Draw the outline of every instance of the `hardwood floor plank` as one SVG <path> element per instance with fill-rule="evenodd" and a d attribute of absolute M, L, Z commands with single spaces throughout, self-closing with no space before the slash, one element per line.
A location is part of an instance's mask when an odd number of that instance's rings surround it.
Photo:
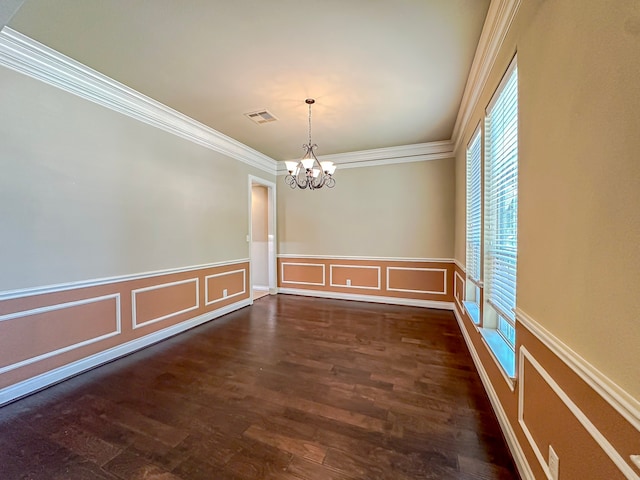
<path fill-rule="evenodd" d="M 51 435 L 50 438 L 57 443 L 96 464 L 102 466 L 120 453 L 121 449 L 74 425 L 66 425 L 57 432 Z"/>
<path fill-rule="evenodd" d="M 518 478 L 487 397 L 452 312 L 410 307 L 280 295 L 263 297 L 259 302 L 9 405 L 0 408 L 0 480 L 34 479 L 161 480 L 415 480 L 419 479 L 498 480 Z"/>
<path fill-rule="evenodd" d="M 106 464 L 104 469 L 122 479 L 139 480 L 182 480 L 181 478 L 173 474 L 150 462 L 143 457 L 131 452 L 125 451 Z"/>
<path fill-rule="evenodd" d="M 321 464 L 326 456 L 326 448 L 312 442 L 294 438 L 267 430 L 256 425 L 253 425 L 245 431 L 243 435 L 265 444 L 270 445 L 279 449 L 306 460 Z"/>

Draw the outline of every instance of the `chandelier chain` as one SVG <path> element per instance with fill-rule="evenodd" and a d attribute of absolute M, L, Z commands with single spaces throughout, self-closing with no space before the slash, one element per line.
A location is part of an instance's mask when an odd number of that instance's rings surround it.
<path fill-rule="evenodd" d="M 309 140 L 308 144 L 311 145 L 311 140 L 312 136 L 311 129 L 311 114 L 312 116 L 311 107 L 311 103 L 308 104 L 309 115 L 308 113 L 309 129 Z"/>

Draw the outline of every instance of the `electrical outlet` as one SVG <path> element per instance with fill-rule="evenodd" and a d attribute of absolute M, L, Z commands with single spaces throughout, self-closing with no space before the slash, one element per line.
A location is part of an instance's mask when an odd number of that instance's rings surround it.
<path fill-rule="evenodd" d="M 228 294 L 228 290 L 227 289 L 223 289 L 223 298 L 226 298 Z"/>
<path fill-rule="evenodd" d="M 549 445 L 549 469 L 550 475 L 551 480 L 558 480 L 559 470 L 559 458 L 551 445 Z"/>
<path fill-rule="evenodd" d="M 352 280 L 348 279 L 346 281 L 346 286 L 351 286 L 351 281 Z"/>

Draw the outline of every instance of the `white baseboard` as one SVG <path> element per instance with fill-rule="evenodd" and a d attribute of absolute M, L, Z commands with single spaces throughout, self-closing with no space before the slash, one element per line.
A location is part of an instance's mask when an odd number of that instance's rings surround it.
<path fill-rule="evenodd" d="M 250 305 L 249 298 L 235 303 L 156 332 L 63 366 L 4 388 L 0 390 L 0 406 L 36 392 L 59 382 L 141 349 L 236 310 Z"/>
<path fill-rule="evenodd" d="M 258 291 L 268 291 L 270 290 L 269 286 L 255 285 L 252 288 L 253 290 Z"/>
<path fill-rule="evenodd" d="M 396 297 L 379 296 L 323 291 L 289 288 L 279 288 L 278 292 L 284 294 L 289 294 L 314 297 L 335 299 L 350 300 L 377 303 L 393 304 L 398 305 L 423 307 L 424 308 L 433 308 L 438 309 L 453 310 L 454 306 L 453 302 L 434 301 L 426 300 L 411 299 Z"/>
<path fill-rule="evenodd" d="M 534 475 L 519 442 L 497 395 L 494 389 L 490 379 L 481 361 L 465 327 L 461 315 L 455 307 L 453 310 L 464 339 L 488 396 L 516 465 L 519 473 L 523 480 L 535 480 Z"/>

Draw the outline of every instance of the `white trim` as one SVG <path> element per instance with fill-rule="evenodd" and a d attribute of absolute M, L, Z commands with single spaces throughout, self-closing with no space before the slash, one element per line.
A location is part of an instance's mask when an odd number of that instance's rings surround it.
<path fill-rule="evenodd" d="M 269 292 L 270 291 L 270 287 L 268 286 L 256 285 L 252 287 L 253 290 L 258 291 L 265 291 Z M 228 296 L 227 298 L 229 298 Z"/>
<path fill-rule="evenodd" d="M 492 0 L 490 4 L 478 45 L 474 57 L 454 126 L 452 137 L 452 141 L 454 145 L 454 151 L 458 150 L 464 138 L 464 133 L 469 123 L 492 70 L 507 33 L 520 6 L 521 0 Z"/>
<path fill-rule="evenodd" d="M 200 307 L 199 282 L 199 277 L 150 286 L 131 290 L 132 323 L 132 328 L 135 329 L 145 326 L 191 311 L 198 309 Z M 141 292 L 150 291 L 193 282 L 195 285 L 195 292 L 196 294 L 194 306 L 149 320 L 142 323 L 137 323 L 137 310 L 136 295 Z"/>
<path fill-rule="evenodd" d="M 461 262 L 456 259 L 453 259 L 452 262 L 461 270 L 464 275 L 466 275 L 466 267 Z"/>
<path fill-rule="evenodd" d="M 278 293 L 322 298 L 348 300 L 399 305 L 449 310 L 453 309 L 453 302 L 436 301 L 428 300 L 409 299 L 400 297 L 393 297 L 345 293 L 336 292 L 289 288 L 280 287 Z"/>
<path fill-rule="evenodd" d="M 550 469 L 544 457 L 524 420 L 524 387 L 525 375 L 524 360 L 526 359 L 575 417 L 584 428 L 628 480 L 636 480 L 640 478 L 612 445 L 562 389 L 552 377 L 525 347 L 521 346 L 519 353 L 519 375 L 520 383 L 519 388 L 518 421 L 528 441 L 548 479 L 552 480 Z"/>
<path fill-rule="evenodd" d="M 250 260 L 249 273 L 249 286 L 253 286 L 251 262 L 253 236 L 252 227 L 252 217 L 253 213 L 252 204 L 252 186 L 255 184 L 263 186 L 267 189 L 268 202 L 267 239 L 268 256 L 267 261 L 267 274 L 269 285 L 268 291 L 274 295 L 277 291 L 277 184 L 253 175 L 248 175 L 248 203 L 249 211 L 248 215 L 249 249 Z M 253 287 L 250 293 L 250 298 L 253 299 Z"/>
<path fill-rule="evenodd" d="M 517 53 L 512 59 L 509 64 L 493 94 L 489 102 L 485 108 L 485 116 L 489 116 L 489 112 L 492 110 L 504 90 L 506 85 L 510 80 L 514 70 L 516 69 L 518 64 L 517 59 Z"/>
<path fill-rule="evenodd" d="M 636 429 L 640 431 L 640 403 L 629 394 L 592 365 L 519 308 L 514 309 L 516 320 L 536 337 L 608 403 Z"/>
<path fill-rule="evenodd" d="M 487 393 L 515 463 L 522 480 L 535 480 L 535 477 L 528 462 L 511 424 L 503 408 L 499 398 L 486 371 L 470 337 L 465 327 L 462 315 L 454 307 L 454 313 L 468 349 Z"/>
<path fill-rule="evenodd" d="M 403 262 L 415 262 L 438 263 L 453 263 L 456 261 L 451 258 L 424 258 L 402 257 L 386 257 L 352 256 L 330 255 L 317 255 L 295 254 L 278 254 L 277 258 L 312 259 L 341 260 L 374 261 Z"/>
<path fill-rule="evenodd" d="M 425 161 L 454 158 L 453 142 L 447 140 L 434 142 L 390 147 L 336 154 L 318 156 L 319 161 L 333 161 L 340 169 L 357 168 Z M 277 162 L 277 175 L 286 175 L 287 173 L 285 161 Z"/>
<path fill-rule="evenodd" d="M 145 336 L 131 341 L 42 374 L 4 388 L 0 390 L 0 406 L 45 388 L 59 382 L 141 349 L 209 321 L 249 305 L 249 299 L 245 299 L 238 302 L 201 315 L 192 319 L 149 334 Z"/>
<path fill-rule="evenodd" d="M 281 262 L 281 283 L 308 285 L 325 286 L 325 277 L 326 279 L 325 265 L 317 263 L 309 263 L 287 262 Z M 284 266 L 287 265 L 307 266 L 322 267 L 322 276 L 323 280 L 322 283 L 308 282 L 303 282 L 289 281 L 285 280 L 284 271 Z"/>
<path fill-rule="evenodd" d="M 458 292 L 457 287 L 456 276 L 458 279 L 459 277 L 462 282 L 462 288 L 463 294 L 465 291 L 465 278 L 458 273 L 458 272 L 454 270 L 454 280 L 453 284 L 454 292 L 454 302 L 457 304 L 461 311 L 463 310 L 463 306 L 459 300 L 458 302 L 458 298 L 457 294 Z"/>
<path fill-rule="evenodd" d="M 5 366 L 0 368 L 0 375 L 13 370 L 81 347 L 92 344 L 117 335 L 121 334 L 121 309 L 120 294 L 116 293 L 98 297 L 94 297 L 81 300 L 51 305 L 34 309 L 16 312 L 0 316 L 0 322 L 33 315 L 37 315 L 45 313 L 102 301 L 109 299 L 115 299 L 116 312 L 115 313 L 116 327 L 114 331 L 70 345 L 33 357 Z"/>
<path fill-rule="evenodd" d="M 250 260 L 246 258 L 244 259 L 217 262 L 186 267 L 182 267 L 132 274 L 82 281 L 72 282 L 20 289 L 13 290 L 0 293 L 0 301 L 38 295 L 83 288 L 99 286 L 109 284 L 142 279 L 171 274 L 188 272 L 216 267 L 233 265 L 243 263 L 248 263 Z"/>
<path fill-rule="evenodd" d="M 401 267 L 395 267 L 391 266 L 386 268 L 386 289 L 389 291 L 393 291 L 410 293 L 431 294 L 443 295 L 447 295 L 447 269 L 431 268 Z M 407 289 L 393 288 L 390 286 L 389 275 L 390 270 L 432 271 L 436 271 L 443 272 L 443 282 L 444 290 L 440 291 L 424 290 L 417 290 Z"/>
<path fill-rule="evenodd" d="M 209 305 L 241 295 L 246 293 L 246 269 L 239 269 L 236 270 L 225 272 L 209 275 L 204 277 L 205 285 L 205 306 L 209 306 Z M 225 297 L 221 297 L 214 300 L 209 300 L 208 279 L 221 276 L 235 274 L 241 272 L 243 277 L 242 283 L 243 287 L 241 291 L 234 293 Z M 264 289 L 268 290 L 268 286 Z"/>
<path fill-rule="evenodd" d="M 330 286 L 334 287 L 349 288 L 362 289 L 381 290 L 381 267 L 379 266 L 348 265 L 334 264 L 330 264 L 329 268 L 330 272 Z M 376 269 L 377 270 L 378 276 L 377 287 L 362 286 L 354 285 L 333 284 L 333 267 L 344 268 Z"/>
<path fill-rule="evenodd" d="M 221 133 L 126 86 L 6 26 L 0 33 L 0 65 L 4 66 L 59 88 L 95 103 L 220 153 L 271 174 L 276 174 L 276 163 L 273 159 Z"/>

